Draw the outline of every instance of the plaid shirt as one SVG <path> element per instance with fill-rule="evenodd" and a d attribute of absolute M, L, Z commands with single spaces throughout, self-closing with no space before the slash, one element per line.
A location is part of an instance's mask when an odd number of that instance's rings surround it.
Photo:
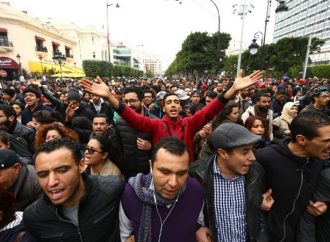
<path fill-rule="evenodd" d="M 223 176 L 216 163 L 216 157 L 213 164 L 214 180 L 214 194 L 215 216 L 216 225 L 217 233 L 217 238 L 219 242 L 246 242 L 247 240 L 246 208 L 245 191 L 245 176 L 237 176 L 231 179 L 228 179 Z"/>

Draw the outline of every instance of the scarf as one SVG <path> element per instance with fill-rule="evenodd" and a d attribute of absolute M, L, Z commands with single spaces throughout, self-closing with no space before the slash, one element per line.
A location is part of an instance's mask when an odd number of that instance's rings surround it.
<path fill-rule="evenodd" d="M 282 110 L 282 113 L 280 117 L 283 121 L 284 120 L 290 125 L 294 117 L 290 115 L 289 110 L 290 112 L 290 109 L 296 104 L 293 102 L 287 102 L 284 106 Z"/>
<path fill-rule="evenodd" d="M 156 196 L 157 206 L 168 206 L 174 203 L 177 197 L 169 200 L 162 197 L 155 191 L 149 188 L 152 182 L 152 176 L 150 173 L 147 175 L 140 173 L 135 177 L 131 177 L 128 182 L 135 192 L 137 196 L 143 203 L 140 221 L 140 226 L 138 234 L 138 242 L 151 242 L 151 216 L 152 206 L 156 206 L 154 199 L 154 195 Z M 185 189 L 185 185 L 180 192 L 178 198 L 180 197 Z"/>

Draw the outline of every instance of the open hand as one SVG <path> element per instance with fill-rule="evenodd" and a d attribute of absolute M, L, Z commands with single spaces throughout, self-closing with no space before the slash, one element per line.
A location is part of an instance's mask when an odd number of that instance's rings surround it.
<path fill-rule="evenodd" d="M 86 91 L 95 95 L 99 96 L 103 98 L 107 98 L 111 95 L 112 95 L 109 90 L 109 88 L 98 75 L 95 82 L 85 79 L 79 80 L 79 85 Z"/>
<path fill-rule="evenodd" d="M 259 79 L 261 79 L 263 75 L 262 71 L 258 70 L 245 77 L 243 77 L 243 70 L 241 70 L 238 77 L 235 80 L 232 87 L 234 90 L 236 92 L 251 86 L 257 83 Z"/>

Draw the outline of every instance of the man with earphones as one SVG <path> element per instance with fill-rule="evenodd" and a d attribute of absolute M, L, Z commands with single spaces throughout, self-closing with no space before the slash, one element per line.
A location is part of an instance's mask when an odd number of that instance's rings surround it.
<path fill-rule="evenodd" d="M 189 155 L 186 146 L 183 141 L 175 137 L 166 137 L 158 142 L 153 150 L 150 165 L 150 173 L 147 175 L 139 174 L 135 177 L 130 178 L 125 187 L 121 200 L 119 216 L 121 241 L 132 241 L 183 242 L 196 242 L 196 231 L 203 229 L 203 204 L 204 190 L 197 180 L 188 176 L 189 162 Z"/>

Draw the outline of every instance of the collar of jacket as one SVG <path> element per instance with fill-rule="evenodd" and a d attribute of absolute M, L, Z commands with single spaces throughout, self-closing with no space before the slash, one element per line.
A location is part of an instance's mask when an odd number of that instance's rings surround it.
<path fill-rule="evenodd" d="M 177 119 L 175 121 L 170 118 L 166 113 L 163 117 L 163 121 L 164 121 L 168 123 L 173 123 L 177 124 L 182 122 L 183 119 L 181 115 L 179 115 Z"/>

